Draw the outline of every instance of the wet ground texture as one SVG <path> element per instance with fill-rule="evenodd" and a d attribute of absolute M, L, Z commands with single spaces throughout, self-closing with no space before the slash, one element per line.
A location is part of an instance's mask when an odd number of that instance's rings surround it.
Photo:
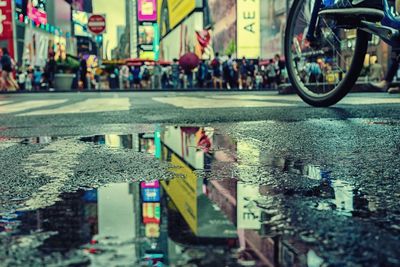
<path fill-rule="evenodd" d="M 300 121 L 274 121 L 202 125 L 134 125 L 107 129 L 106 134 L 84 136 L 80 135 L 27 137 L 3 137 L 0 143 L 1 178 L 0 213 L 0 258 L 4 266 L 111 266 L 227 266 L 400 266 L 400 175 L 399 142 L 400 121 L 373 119 L 312 119 Z"/>

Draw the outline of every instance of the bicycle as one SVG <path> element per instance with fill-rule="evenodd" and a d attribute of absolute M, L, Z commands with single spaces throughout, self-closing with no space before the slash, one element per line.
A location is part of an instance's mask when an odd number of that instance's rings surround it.
<path fill-rule="evenodd" d="M 356 83 L 363 69 L 369 42 L 374 34 L 393 47 L 400 47 L 400 19 L 396 18 L 393 8 L 386 0 L 382 0 L 382 8 L 334 8 L 334 0 L 294 0 L 288 18 L 285 39 L 285 52 L 288 75 L 293 86 L 301 98 L 310 105 L 318 107 L 326 107 L 336 104 L 346 96 Z"/>

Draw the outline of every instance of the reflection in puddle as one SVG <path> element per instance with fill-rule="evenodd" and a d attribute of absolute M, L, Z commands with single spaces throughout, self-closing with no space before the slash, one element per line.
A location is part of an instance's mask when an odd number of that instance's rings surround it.
<path fill-rule="evenodd" d="M 105 135 L 80 138 L 84 141 L 115 148 L 123 148 L 150 154 L 161 160 L 170 162 L 175 178 L 161 181 L 152 181 L 152 177 L 139 177 L 144 182 L 127 184 L 112 184 L 95 190 L 64 194 L 54 206 L 38 210 L 3 214 L 0 221 L 0 233 L 7 238 L 8 255 L 12 247 L 19 248 L 28 240 L 30 245 L 23 245 L 30 248 L 26 253 L 33 258 L 42 260 L 41 265 L 58 262 L 62 259 L 67 263 L 74 260 L 81 266 L 100 266 L 111 264 L 121 266 L 320 266 L 325 262 L 321 255 L 322 238 L 318 239 L 313 230 L 304 230 L 295 238 L 294 221 L 301 222 L 300 216 L 291 216 L 287 202 L 292 198 L 304 197 L 315 205 L 311 209 L 302 207 L 295 211 L 311 212 L 317 210 L 342 218 L 360 215 L 360 211 L 369 211 L 371 205 L 362 194 L 346 181 L 333 178 L 331 172 L 324 167 L 304 164 L 299 160 L 280 158 L 264 155 L 257 146 L 249 142 L 231 139 L 210 127 L 160 127 L 153 133 L 134 135 Z M 276 173 L 268 173 L 271 179 L 277 179 L 277 173 L 291 175 L 311 181 L 312 187 L 302 190 L 273 190 L 270 186 L 254 184 L 254 173 L 248 171 L 251 166 L 274 169 Z M 47 137 L 27 141 L 44 144 L 51 142 L 54 138 Z M 32 234 L 43 234 L 40 240 L 34 239 Z"/>
<path fill-rule="evenodd" d="M 49 144 L 57 140 L 58 139 L 57 137 L 45 136 L 39 136 L 41 137 L 25 138 L 25 139 L 21 141 L 21 143 L 28 144 Z"/>

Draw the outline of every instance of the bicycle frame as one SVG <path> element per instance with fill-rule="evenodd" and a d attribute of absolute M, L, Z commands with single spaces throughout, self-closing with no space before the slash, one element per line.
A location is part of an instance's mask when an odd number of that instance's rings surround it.
<path fill-rule="evenodd" d="M 387 0 L 382 0 L 384 8 L 383 7 L 384 16 L 380 24 L 363 20 L 361 20 L 359 26 L 358 24 L 356 28 L 363 30 L 369 33 L 374 34 L 378 36 L 390 45 L 396 47 L 400 47 L 400 20 L 391 12 L 391 8 Z M 317 29 L 318 25 L 319 12 L 321 11 L 321 8 L 328 8 L 335 3 L 329 4 L 328 5 L 322 0 L 315 0 L 314 6 L 307 35 L 306 35 L 308 40 L 315 40 L 315 33 Z"/>

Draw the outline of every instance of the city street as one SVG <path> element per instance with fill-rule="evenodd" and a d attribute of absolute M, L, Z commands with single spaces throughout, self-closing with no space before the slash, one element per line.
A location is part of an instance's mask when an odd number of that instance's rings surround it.
<path fill-rule="evenodd" d="M 400 267 L 400 0 L 251 0 L 0 0 L 0 267 L 289 267 Z"/>
<path fill-rule="evenodd" d="M 331 108 L 319 109 L 307 106 L 296 95 L 280 95 L 270 92 L 239 92 L 41 93 L 0 95 L 0 252 L 1 266 L 140 266 L 146 260 L 163 257 L 167 266 L 400 266 L 400 167 L 400 96 L 381 93 L 350 94 L 339 104 Z"/>

